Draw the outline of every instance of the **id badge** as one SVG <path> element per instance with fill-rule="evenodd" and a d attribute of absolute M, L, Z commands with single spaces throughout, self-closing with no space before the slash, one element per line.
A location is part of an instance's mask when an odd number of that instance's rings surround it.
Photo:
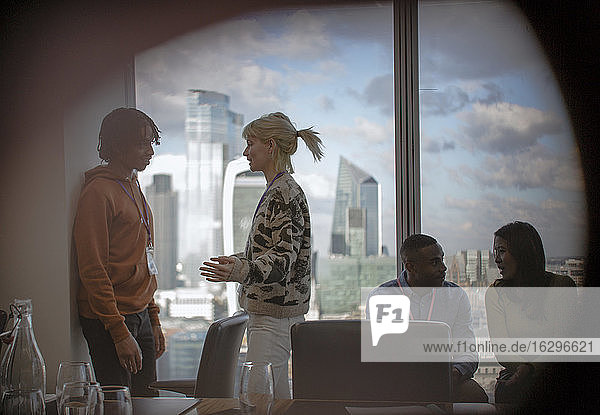
<path fill-rule="evenodd" d="M 158 274 L 158 270 L 153 257 L 154 249 L 153 247 L 149 246 L 146 247 L 146 251 L 147 263 L 150 276 L 151 275 L 156 275 Z"/>

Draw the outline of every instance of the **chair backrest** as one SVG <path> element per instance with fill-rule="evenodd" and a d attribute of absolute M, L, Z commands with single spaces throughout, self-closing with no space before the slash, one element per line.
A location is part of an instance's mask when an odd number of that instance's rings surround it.
<path fill-rule="evenodd" d="M 402 361 L 386 362 L 361 361 L 361 320 L 322 320 L 297 323 L 291 330 L 293 382 L 294 398 L 315 399 L 360 400 L 383 400 L 413 402 L 451 402 L 451 364 L 449 355 L 445 361 L 427 362 Z M 413 332 L 422 333 L 430 328 L 432 332 L 431 338 L 450 340 L 449 328 L 445 323 L 435 322 L 411 322 L 407 334 L 412 328 Z M 369 330 L 366 339 L 370 341 L 369 322 L 363 321 L 364 329 Z M 384 335 L 379 342 L 384 342 L 385 338 L 393 335 Z"/>
<path fill-rule="evenodd" d="M 211 323 L 205 339 L 199 366 L 194 395 L 196 397 L 202 397 L 229 398 L 234 396 L 234 385 L 241 343 L 248 320 L 248 314 L 244 311 Z"/>

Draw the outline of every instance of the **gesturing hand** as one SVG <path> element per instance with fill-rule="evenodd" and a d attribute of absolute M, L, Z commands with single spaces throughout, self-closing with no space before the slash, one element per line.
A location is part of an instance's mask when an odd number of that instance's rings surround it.
<path fill-rule="evenodd" d="M 124 368 L 134 374 L 141 370 L 142 366 L 142 355 L 138 344 L 131 334 L 127 338 L 115 344 L 116 351 L 121 365 Z"/>
<path fill-rule="evenodd" d="M 210 260 L 214 262 L 203 261 L 204 267 L 200 267 L 201 275 L 206 277 L 207 281 L 214 282 L 223 282 L 228 281 L 234 266 L 235 258 L 230 256 L 221 256 L 217 257 L 211 257 Z"/>

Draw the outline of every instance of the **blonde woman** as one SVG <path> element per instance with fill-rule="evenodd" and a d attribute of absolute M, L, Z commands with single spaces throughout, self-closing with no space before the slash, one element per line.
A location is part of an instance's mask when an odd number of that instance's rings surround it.
<path fill-rule="evenodd" d="M 297 131 L 287 116 L 280 112 L 265 115 L 251 122 L 244 128 L 242 135 L 247 144 L 243 154 L 248 159 L 251 171 L 262 171 L 266 180 L 266 189 L 258 202 L 244 253 L 210 258 L 199 270 L 210 282 L 239 281 L 238 298 L 241 307 L 249 312 L 247 361 L 271 361 L 275 379 L 275 398 L 289 398 L 288 362 L 290 355 L 290 327 L 297 322 L 303 321 L 309 307 L 311 262 L 311 230 L 309 208 L 303 191 L 290 174 L 294 172 L 290 156 L 296 152 L 299 138 L 304 141 L 316 161 L 322 159 L 322 141 L 311 128 Z"/>

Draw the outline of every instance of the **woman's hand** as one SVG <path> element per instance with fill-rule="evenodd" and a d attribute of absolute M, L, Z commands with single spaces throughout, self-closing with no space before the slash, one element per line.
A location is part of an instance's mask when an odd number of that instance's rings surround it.
<path fill-rule="evenodd" d="M 211 257 L 210 260 L 214 262 L 202 262 L 205 266 L 199 268 L 202 276 L 206 277 L 207 281 L 214 282 L 225 282 L 230 280 L 230 276 L 234 266 L 235 258 L 230 256 L 221 256 L 217 257 Z"/>

